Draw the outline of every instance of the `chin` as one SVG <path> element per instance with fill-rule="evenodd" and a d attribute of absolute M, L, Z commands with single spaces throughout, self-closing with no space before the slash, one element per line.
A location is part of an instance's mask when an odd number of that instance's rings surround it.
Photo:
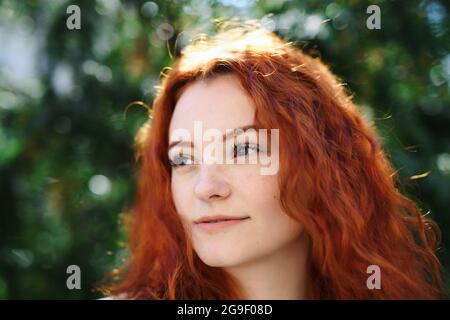
<path fill-rule="evenodd" d="M 222 254 L 218 255 L 216 254 L 212 255 L 206 254 L 207 255 L 198 254 L 199 258 L 207 265 L 213 267 L 227 267 L 235 264 L 236 263 L 229 258 L 233 258 L 232 257 Z"/>
<path fill-rule="evenodd" d="M 221 251 L 217 250 L 212 254 L 208 254 L 198 255 L 203 262 L 207 265 L 211 267 L 216 267 L 229 268 L 236 267 L 241 265 L 253 260 L 252 259 L 251 255 L 244 255 L 239 252 L 233 252 L 233 250 L 228 250 Z"/>
<path fill-rule="evenodd" d="M 242 259 L 240 259 L 236 253 L 231 252 L 227 250 L 214 249 L 207 253 L 199 251 L 197 254 L 202 261 L 202 262 L 211 267 L 230 267 L 238 265 L 242 263 Z"/>

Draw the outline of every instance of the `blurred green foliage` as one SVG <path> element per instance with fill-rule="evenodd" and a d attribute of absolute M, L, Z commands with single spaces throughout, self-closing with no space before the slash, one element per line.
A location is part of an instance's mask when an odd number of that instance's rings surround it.
<path fill-rule="evenodd" d="M 121 263 L 127 256 L 123 223 L 133 202 L 137 172 L 133 155 L 133 138 L 139 126 L 148 118 L 144 108 L 131 108 L 124 117 L 125 106 L 132 101 L 141 100 L 151 105 L 162 69 L 170 65 L 181 49 L 199 32 L 210 34 L 215 30 L 214 19 L 227 20 L 234 16 L 261 19 L 261 23 L 315 56 L 320 56 L 346 84 L 367 118 L 376 124 L 389 154 L 403 181 L 403 190 L 439 223 L 443 233 L 443 243 L 438 255 L 446 268 L 450 265 L 450 211 L 450 62 L 449 3 L 442 1 L 348 1 L 238 0 L 116 1 L 76 1 L 81 10 L 81 30 L 68 30 L 66 25 L 68 1 L 8 1 L 0 3 L 0 298 L 95 298 L 101 295 L 92 290 L 105 273 Z M 82 290 L 68 290 L 66 286 L 66 268 L 74 263 L 82 269 Z M 372 3 L 381 8 L 381 30 L 370 30 L 366 28 L 367 8 Z M 424 179 L 409 179 L 424 172 L 430 172 Z"/>

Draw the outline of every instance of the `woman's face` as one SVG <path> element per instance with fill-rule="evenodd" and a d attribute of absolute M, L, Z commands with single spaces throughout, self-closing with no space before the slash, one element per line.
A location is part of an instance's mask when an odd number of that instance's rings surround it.
<path fill-rule="evenodd" d="M 194 127 L 201 123 L 203 132 L 209 129 L 216 129 L 225 134 L 227 130 L 253 125 L 254 109 L 251 101 L 235 76 L 231 75 L 221 75 L 209 82 L 197 81 L 187 86 L 178 101 L 169 127 L 169 144 L 175 141 L 183 141 L 169 149 L 169 160 L 183 164 L 172 168 L 171 188 L 175 206 L 187 231 L 191 236 L 194 249 L 201 260 L 209 266 L 224 267 L 236 266 L 266 257 L 297 240 L 302 232 L 302 226 L 284 213 L 279 203 L 279 190 L 276 175 L 261 175 L 261 164 L 237 164 L 215 163 L 204 161 L 204 152 L 198 154 L 198 148 L 207 149 L 207 145 L 214 142 L 200 140 L 202 146 L 194 145 L 194 151 L 189 151 L 190 147 L 189 143 L 194 143 Z M 249 139 L 247 147 L 243 144 L 234 147 L 234 140 L 229 148 L 225 143 L 226 155 L 250 159 L 258 156 L 258 151 L 255 147 L 258 141 Z M 199 218 L 220 215 L 242 219 L 217 223 L 195 223 Z M 175 138 L 175 133 L 181 131 L 190 133 L 191 140 Z M 192 160 L 201 161 L 197 164 L 192 164 Z"/>

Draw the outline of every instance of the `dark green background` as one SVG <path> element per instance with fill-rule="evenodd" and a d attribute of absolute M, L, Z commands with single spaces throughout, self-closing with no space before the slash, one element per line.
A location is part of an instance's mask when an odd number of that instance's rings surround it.
<path fill-rule="evenodd" d="M 264 26 L 293 41 L 313 55 L 320 56 L 346 84 L 367 118 L 375 122 L 389 154 L 402 180 L 401 189 L 419 203 L 420 207 L 438 222 L 443 232 L 443 242 L 439 254 L 444 266 L 449 267 L 450 205 L 450 63 L 449 2 L 440 1 L 295 1 L 274 0 L 248 1 L 121 1 L 4 1 L 0 2 L 0 298 L 95 298 L 101 295 L 92 289 L 107 271 L 119 265 L 126 256 L 123 222 L 133 201 L 137 169 L 133 157 L 133 136 L 147 116 L 144 108 L 133 107 L 123 116 L 126 104 L 135 100 L 142 100 L 151 105 L 162 69 L 170 64 L 183 46 L 198 32 L 212 33 L 215 29 L 214 19 L 226 20 L 233 16 L 261 19 Z M 82 269 L 82 290 L 66 289 L 66 268 L 74 263 Z M 66 8 L 75 2 L 81 8 L 81 30 L 68 30 Z M 375 3 L 381 8 L 381 30 L 366 29 L 367 7 Z M 427 178 L 413 180 L 409 177 L 429 171 Z M 450 287 L 450 278 L 446 276 L 447 289 Z"/>

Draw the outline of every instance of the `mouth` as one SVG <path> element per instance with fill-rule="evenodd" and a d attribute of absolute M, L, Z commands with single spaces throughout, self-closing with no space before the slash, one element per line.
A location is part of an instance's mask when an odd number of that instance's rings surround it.
<path fill-rule="evenodd" d="M 251 218 L 247 216 L 245 217 L 239 217 L 219 215 L 214 215 L 216 216 L 205 216 L 198 219 L 194 221 L 195 224 L 206 223 L 216 223 L 225 221 L 244 220 L 249 218 Z"/>
<path fill-rule="evenodd" d="M 228 217 L 220 216 L 222 217 L 214 216 L 208 216 L 199 219 L 194 222 L 197 227 L 202 230 L 208 232 L 215 232 L 222 231 L 231 227 L 242 223 L 251 217 Z"/>

